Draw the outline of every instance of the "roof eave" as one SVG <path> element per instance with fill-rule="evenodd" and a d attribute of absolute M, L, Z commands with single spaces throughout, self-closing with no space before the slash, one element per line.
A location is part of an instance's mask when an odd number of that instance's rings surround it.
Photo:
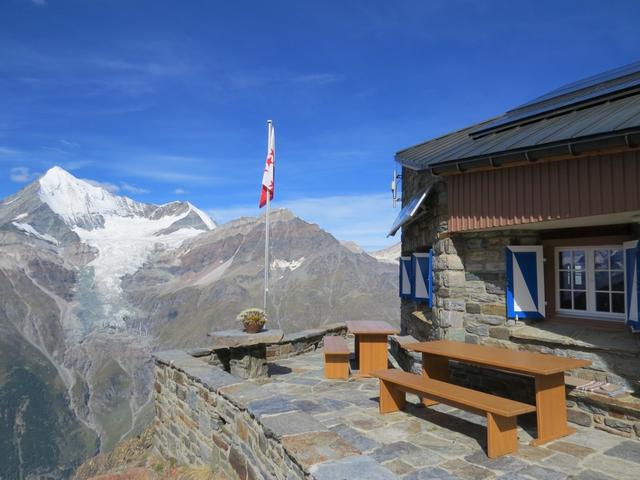
<path fill-rule="evenodd" d="M 460 159 L 452 159 L 435 164 L 403 158 L 399 154 L 395 154 L 395 161 L 408 168 L 418 171 L 430 170 L 434 174 L 461 172 L 473 168 L 490 166 L 497 167 L 511 163 L 519 163 L 525 161 L 533 162 L 541 159 L 566 155 L 578 155 L 603 148 L 614 148 L 621 147 L 634 148 L 640 146 L 640 127 L 627 130 L 612 132 L 602 135 L 570 139 L 539 146 L 510 150 Z"/>

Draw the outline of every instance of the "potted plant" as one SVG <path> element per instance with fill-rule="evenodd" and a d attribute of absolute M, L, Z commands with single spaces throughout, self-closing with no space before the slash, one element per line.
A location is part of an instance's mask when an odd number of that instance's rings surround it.
<path fill-rule="evenodd" d="M 247 333 L 256 333 L 260 332 L 263 328 L 266 322 L 266 315 L 263 309 L 256 308 L 250 308 L 242 311 L 236 318 L 243 323 L 244 329 Z"/>

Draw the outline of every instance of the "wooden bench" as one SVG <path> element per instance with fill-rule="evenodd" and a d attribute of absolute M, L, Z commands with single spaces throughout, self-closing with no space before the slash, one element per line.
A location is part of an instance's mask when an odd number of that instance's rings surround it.
<path fill-rule="evenodd" d="M 380 414 L 389 413 L 403 409 L 405 405 L 406 393 L 412 393 L 425 397 L 434 402 L 439 402 L 482 415 L 486 415 L 487 423 L 487 452 L 489 457 L 493 458 L 518 451 L 517 432 L 517 416 L 522 414 L 535 412 L 535 406 L 511 400 L 437 380 L 395 369 L 372 372 L 372 375 L 380 379 Z"/>
<path fill-rule="evenodd" d="M 348 379 L 349 375 L 349 350 L 345 339 L 340 336 L 324 336 L 324 359 L 325 377 L 331 379 Z"/>

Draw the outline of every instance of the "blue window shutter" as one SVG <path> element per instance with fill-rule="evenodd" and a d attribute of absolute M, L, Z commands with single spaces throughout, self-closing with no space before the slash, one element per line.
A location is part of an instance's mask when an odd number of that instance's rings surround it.
<path fill-rule="evenodd" d="M 640 318 L 639 311 L 638 296 L 640 285 L 639 279 L 640 271 L 640 242 L 637 240 L 623 243 L 625 266 L 625 296 L 626 318 L 626 324 L 635 332 L 640 332 Z"/>
<path fill-rule="evenodd" d="M 412 295 L 412 283 L 413 285 L 411 262 L 411 257 L 407 256 L 401 256 L 399 264 L 399 283 L 400 297 L 409 299 Z"/>
<path fill-rule="evenodd" d="M 426 302 L 431 309 L 433 300 L 432 288 L 433 284 L 432 277 L 432 268 L 433 258 L 432 249 L 427 253 L 414 253 L 412 257 L 412 267 L 414 278 L 412 293 L 412 297 L 417 301 Z"/>
<path fill-rule="evenodd" d="M 544 273 L 543 260 L 543 246 L 508 246 L 506 250 L 507 302 L 507 318 L 535 318 L 540 319 L 545 317 Z"/>

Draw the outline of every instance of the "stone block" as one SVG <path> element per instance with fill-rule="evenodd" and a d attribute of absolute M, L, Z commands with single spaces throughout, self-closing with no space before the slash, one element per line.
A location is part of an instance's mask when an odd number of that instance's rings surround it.
<path fill-rule="evenodd" d="M 489 326 L 484 324 L 472 323 L 466 323 L 465 326 L 465 330 L 470 333 L 475 335 L 482 336 L 489 336 Z"/>
<path fill-rule="evenodd" d="M 467 334 L 466 336 L 465 334 L 465 343 L 474 344 L 479 344 L 479 337 L 475 335 L 471 335 Z"/>
<path fill-rule="evenodd" d="M 265 430 L 266 435 L 279 439 L 287 435 L 293 435 L 302 433 L 327 431 L 326 427 L 315 419 L 309 414 L 301 412 L 291 412 L 277 415 L 273 415 L 264 417 L 261 422 Z"/>
<path fill-rule="evenodd" d="M 591 427 L 593 422 L 592 421 L 592 417 L 587 413 L 577 410 L 573 409 L 569 409 L 567 412 L 567 420 L 572 423 L 583 426 L 587 427 Z"/>
<path fill-rule="evenodd" d="M 347 457 L 358 455 L 362 453 L 345 441 L 339 435 L 334 432 L 314 432 L 282 437 L 282 443 L 287 451 L 303 468 L 308 469 L 313 465 L 325 462 L 337 460 Z"/>
<path fill-rule="evenodd" d="M 481 304 L 481 313 L 484 315 L 497 316 L 506 317 L 506 306 L 503 304 Z"/>
<path fill-rule="evenodd" d="M 344 459 L 315 465 L 311 467 L 312 479 L 319 480 L 353 479 L 360 478 L 371 480 L 393 480 L 398 478 L 395 474 L 381 465 L 369 456 L 354 456 Z"/>
<path fill-rule="evenodd" d="M 625 433 L 633 433 L 633 425 L 629 422 L 622 420 L 609 417 L 604 418 L 604 424 L 609 427 L 613 429 L 618 430 Z"/>
<path fill-rule="evenodd" d="M 481 308 L 480 304 L 467 302 L 465 305 L 465 310 L 467 313 L 474 314 L 480 314 L 481 312 Z"/>
<path fill-rule="evenodd" d="M 464 268 L 461 258 L 456 255 L 441 254 L 434 257 L 434 261 L 433 266 L 434 271 L 445 270 L 463 270 Z"/>
<path fill-rule="evenodd" d="M 463 325 L 464 312 L 438 309 L 437 309 L 435 318 L 439 326 L 444 327 L 451 327 L 458 328 Z"/>
<path fill-rule="evenodd" d="M 445 310 L 449 310 L 463 312 L 465 311 L 465 299 L 453 299 L 447 298 L 442 302 L 442 306 Z"/>
<path fill-rule="evenodd" d="M 296 406 L 294 405 L 292 397 L 284 395 L 278 395 L 255 401 L 248 404 L 247 408 L 250 413 L 257 418 L 266 415 L 289 412 L 297 410 Z"/>
<path fill-rule="evenodd" d="M 503 326 L 494 326 L 489 328 L 489 335 L 493 338 L 495 338 L 503 340 L 509 340 L 510 336 L 510 328 Z"/>

